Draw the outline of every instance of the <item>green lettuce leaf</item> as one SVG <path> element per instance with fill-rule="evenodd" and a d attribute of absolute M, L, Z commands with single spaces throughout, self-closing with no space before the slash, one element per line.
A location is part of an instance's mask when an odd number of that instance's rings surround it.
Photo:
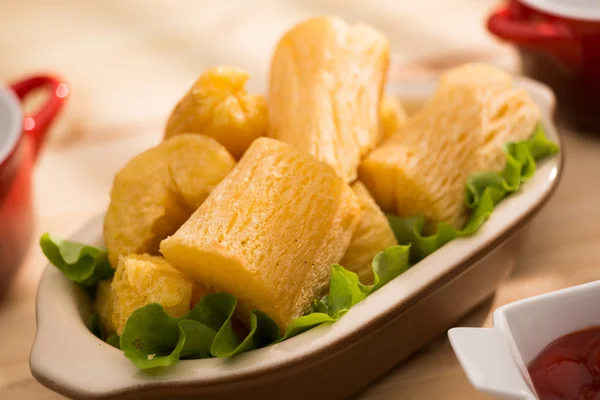
<path fill-rule="evenodd" d="M 113 334 L 106 339 L 106 343 L 118 349 L 120 349 L 120 338 L 117 334 Z"/>
<path fill-rule="evenodd" d="M 119 345 L 129 359 L 140 369 L 145 369 L 171 365 L 179 359 L 218 357 L 225 358 L 285 340 L 323 323 L 336 321 L 354 305 L 376 290 L 408 269 L 409 247 L 397 245 L 388 248 L 378 254 L 373 260 L 374 284 L 369 286 L 361 284 L 356 274 L 336 264 L 332 267 L 329 296 L 321 300 L 324 312 L 313 313 L 297 318 L 291 322 L 283 337 L 281 337 L 279 328 L 273 320 L 261 311 L 253 311 L 250 316 L 250 330 L 245 338 L 240 339 L 233 329 L 232 318 L 236 305 L 236 300 L 232 295 L 225 293 L 208 294 L 186 315 L 180 318 L 170 317 L 158 303 L 152 303 L 134 311 L 127 321 L 120 339 Z M 115 339 L 111 336 L 112 345 Z"/>
<path fill-rule="evenodd" d="M 56 237 L 46 233 L 40 238 L 40 245 L 44 254 L 50 262 L 60 270 L 66 278 L 85 287 L 89 287 L 93 286 L 100 280 L 110 278 L 114 273 L 114 271 L 109 263 L 107 253 L 105 249 L 66 240 Z"/>
<path fill-rule="evenodd" d="M 384 285 L 404 272 L 410 267 L 409 261 L 410 245 L 395 245 L 387 248 L 376 255 L 373 260 L 372 265 L 374 281 L 373 285 L 363 285 L 356 274 L 336 264 L 332 268 L 329 294 L 316 302 L 310 313 L 294 320 L 290 323 L 282 339 L 283 341 L 321 324 L 339 320 L 350 308 Z"/>
<path fill-rule="evenodd" d="M 505 146 L 506 159 L 506 166 L 502 172 L 484 172 L 475 174 L 468 178 L 465 188 L 465 202 L 471 210 L 470 218 L 462 229 L 457 229 L 446 223 L 438 223 L 434 234 L 428 235 L 424 234 L 425 222 L 423 216 L 404 218 L 393 215 L 386 215 L 399 244 L 412 244 L 410 256 L 411 262 L 415 263 L 426 257 L 453 239 L 472 235 L 481 227 L 493 211 L 496 205 L 508 195 L 519 190 L 522 183 L 529 179 L 534 175 L 536 167 L 536 161 L 550 155 L 556 154 L 559 150 L 558 146 L 547 138 L 542 127 L 538 126 L 532 137 L 528 140 L 514 143 L 510 143 Z"/>
<path fill-rule="evenodd" d="M 171 365 L 179 359 L 193 358 L 194 359 L 207 358 L 211 356 L 211 347 L 216 336 L 222 328 L 226 328 L 236 306 L 236 299 L 228 293 L 217 293 L 207 295 L 186 315 L 180 318 L 170 317 L 158 303 L 152 303 L 134 311 L 127 321 L 120 339 L 120 347 L 128 358 L 139 368 L 144 369 Z"/>
<path fill-rule="evenodd" d="M 280 340 L 280 331 L 278 326 L 272 319 L 262 312 L 258 311 L 253 311 L 250 316 L 250 320 L 251 324 L 249 333 L 243 341 L 240 342 L 232 328 L 231 320 L 228 320 L 224 327 L 220 329 L 210 349 L 212 355 L 216 357 L 224 358 L 269 345 Z"/>

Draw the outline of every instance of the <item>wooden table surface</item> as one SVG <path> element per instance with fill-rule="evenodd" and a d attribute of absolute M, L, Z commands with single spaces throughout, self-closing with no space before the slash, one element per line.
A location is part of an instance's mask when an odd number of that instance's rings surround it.
<path fill-rule="evenodd" d="M 205 67 L 221 64 L 239 65 L 254 73 L 249 88 L 263 91 L 271 49 L 282 32 L 296 21 L 317 14 L 336 13 L 353 20 L 369 22 L 389 35 L 394 47 L 394 77 L 409 80 L 467 60 L 488 60 L 512 69 L 518 68 L 513 52 L 485 34 L 483 19 L 495 3 L 483 0 L 457 0 L 450 2 L 427 0 L 327 1 L 323 0 L 245 1 L 140 0 L 89 2 L 74 0 L 0 0 L 0 81 L 9 82 L 39 71 L 57 71 L 68 79 L 72 95 L 67 108 L 54 128 L 37 168 L 35 180 L 37 225 L 31 248 L 11 293 L 0 305 L 0 399 L 62 399 L 33 380 L 28 367 L 28 355 L 35 332 L 34 309 L 35 292 L 45 260 L 34 243 L 43 231 L 68 236 L 89 218 L 106 208 L 112 176 L 130 157 L 158 141 L 167 116 L 175 102 Z M 516 270 L 492 298 L 463 320 L 462 325 L 490 325 L 491 311 L 498 306 L 518 299 L 600 278 L 600 209 L 597 205 L 600 192 L 600 138 L 563 130 L 566 168 L 561 185 L 526 237 Z M 358 394 L 359 398 L 396 399 L 485 399 L 470 387 L 444 336 L 400 365 Z"/>

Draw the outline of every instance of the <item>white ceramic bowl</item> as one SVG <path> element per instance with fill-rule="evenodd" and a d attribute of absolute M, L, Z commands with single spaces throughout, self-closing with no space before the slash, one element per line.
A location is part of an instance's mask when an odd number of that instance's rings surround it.
<path fill-rule="evenodd" d="M 337 323 L 318 327 L 284 342 L 237 356 L 230 360 L 214 359 L 182 361 L 166 369 L 147 371 L 138 371 L 120 351 L 94 337 L 84 325 L 90 313 L 89 301 L 80 289 L 66 280 L 54 267 L 49 266 L 43 274 L 37 300 L 37 332 L 30 359 L 32 374 L 43 384 L 63 394 L 77 398 L 139 398 L 158 397 L 236 399 L 257 396 L 261 398 L 341 398 L 357 390 L 438 335 L 493 292 L 501 279 L 509 273 L 515 260 L 514 240 L 509 240 L 543 205 L 556 187 L 561 167 L 561 155 L 542 162 L 535 176 L 525 184 L 522 191 L 502 202 L 488 221 L 475 236 L 451 242 L 355 306 Z M 544 86 L 527 79 L 519 79 L 518 84 L 527 89 L 543 111 L 543 121 L 552 140 L 560 140 L 550 118 L 555 103 L 552 93 Z M 387 90 L 412 103 L 424 101 L 434 91 L 435 81 L 391 87 Z M 100 217 L 83 227 L 72 239 L 89 243 L 101 243 L 102 225 Z"/>
<path fill-rule="evenodd" d="M 453 328 L 448 333 L 451 344 L 471 383 L 479 390 L 502 398 L 513 399 L 537 399 L 526 367 L 544 348 L 557 339 L 567 334 L 586 328 L 600 325 L 600 314 L 597 309 L 600 302 L 600 281 L 589 283 L 521 300 L 498 308 L 493 314 L 494 328 Z"/>

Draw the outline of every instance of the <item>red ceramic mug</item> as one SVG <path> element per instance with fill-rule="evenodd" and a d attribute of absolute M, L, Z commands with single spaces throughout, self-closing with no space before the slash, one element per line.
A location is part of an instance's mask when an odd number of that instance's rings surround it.
<path fill-rule="evenodd" d="M 5 294 L 29 246 L 33 229 L 33 216 L 31 187 L 32 169 L 44 141 L 47 130 L 62 107 L 69 90 L 60 79 L 50 76 L 35 76 L 15 83 L 6 88 L 0 85 L 0 297 Z M 38 89 L 50 91 L 48 98 L 38 111 L 31 115 L 23 115 L 21 101 L 31 92 Z"/>
<path fill-rule="evenodd" d="M 600 3 L 596 0 L 511 0 L 488 18 L 488 30 L 496 36 L 517 46 L 522 60 L 523 68 L 525 73 L 551 86 L 556 92 L 558 99 L 559 113 L 570 123 L 581 129 L 589 129 L 600 132 L 600 57 Z"/>

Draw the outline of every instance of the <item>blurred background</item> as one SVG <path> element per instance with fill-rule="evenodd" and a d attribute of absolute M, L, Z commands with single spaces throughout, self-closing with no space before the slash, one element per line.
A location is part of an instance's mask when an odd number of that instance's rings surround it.
<path fill-rule="evenodd" d="M 70 0 L 0 0 L 0 82 L 8 83 L 38 72 L 54 72 L 64 77 L 70 87 L 70 98 L 60 120 L 54 126 L 35 173 L 37 227 L 35 238 L 47 230 L 61 236 L 69 236 L 88 219 L 105 210 L 114 173 L 134 155 L 158 142 L 172 107 L 205 68 L 217 65 L 237 65 L 253 73 L 248 89 L 259 92 L 265 89 L 271 52 L 282 33 L 298 21 L 319 14 L 337 14 L 349 20 L 373 24 L 390 38 L 394 54 L 389 78 L 398 81 L 423 79 L 454 65 L 475 60 L 491 62 L 515 72 L 520 68 L 514 49 L 495 40 L 485 29 L 486 18 L 498 3 L 490 0 L 283 0 L 219 0 L 114 0 L 92 1 Z M 529 236 L 530 251 L 521 261 L 530 268 L 515 275 L 498 293 L 493 305 L 600 277 L 585 268 L 577 274 L 567 268 L 567 263 L 585 266 L 600 262 L 600 254 L 594 254 L 592 238 L 600 233 L 595 226 L 565 225 L 563 221 L 585 220 L 595 206 L 600 188 L 588 187 L 585 196 L 577 196 L 577 178 L 594 181 L 594 169 L 588 168 L 600 152 L 598 142 L 579 135 L 565 135 L 567 152 L 577 153 L 577 163 L 570 164 L 557 195 L 534 224 L 536 232 L 545 232 L 544 238 Z M 12 292 L 0 308 L 0 399 L 49 399 L 62 398 L 37 384 L 30 375 L 27 358 L 34 333 L 34 299 L 36 286 L 45 263 L 41 252 L 33 244 Z M 445 338 L 402 365 L 362 393 L 362 397 L 381 398 L 458 399 L 485 398 L 471 389 Z M 464 324 L 490 324 L 490 302 Z M 40 100 L 35 98 L 25 106 L 31 111 Z M 562 261 L 565 266 L 551 271 L 552 266 Z"/>

